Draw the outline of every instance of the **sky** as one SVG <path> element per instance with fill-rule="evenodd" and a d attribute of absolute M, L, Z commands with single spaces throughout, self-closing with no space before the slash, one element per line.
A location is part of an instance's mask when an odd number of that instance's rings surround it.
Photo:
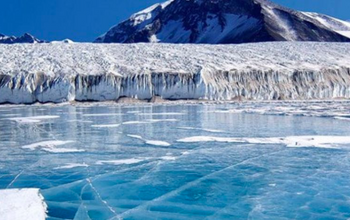
<path fill-rule="evenodd" d="M 153 4 L 164 1 L 156 0 L 0 0 L 0 33 L 7 35 L 13 35 L 18 36 L 28 32 L 40 39 L 52 41 L 53 40 L 61 40 L 69 38 L 74 41 L 81 42 L 90 42 L 107 31 L 110 27 L 115 25 L 119 22 L 126 19 L 132 14 Z M 291 8 L 299 10 L 317 12 L 327 14 L 345 20 L 350 20 L 350 15 L 349 11 L 350 5 L 350 0 L 272 0 L 275 2 Z"/>

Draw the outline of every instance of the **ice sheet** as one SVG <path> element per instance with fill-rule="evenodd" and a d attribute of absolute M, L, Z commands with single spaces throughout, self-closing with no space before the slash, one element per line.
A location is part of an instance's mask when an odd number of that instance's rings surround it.
<path fill-rule="evenodd" d="M 334 117 L 349 117 L 350 101 L 291 102 L 282 101 L 277 102 L 246 102 L 217 104 L 207 103 L 184 103 L 121 105 L 113 103 L 88 103 L 61 106 L 51 105 L 41 105 L 20 107 L 8 106 L 8 112 L 25 116 L 42 114 L 44 110 L 50 115 L 60 115 L 51 123 L 44 123 L 23 125 L 11 122 L 7 119 L 0 120 L 0 189 L 13 188 L 40 188 L 48 207 L 48 219 L 112 219 L 118 216 L 140 220 L 146 216 L 150 219 L 168 219 L 174 216 L 179 219 L 245 219 L 249 216 L 253 219 L 297 219 L 301 216 L 315 216 L 322 218 L 342 219 L 349 214 L 349 189 L 350 128 L 347 120 L 339 120 Z M 113 114 L 129 110 L 142 112 L 161 113 L 181 112 L 185 114 L 178 117 L 174 116 L 125 114 L 121 117 L 83 117 L 84 114 Z M 91 125 L 109 125 L 122 124 L 117 128 L 95 128 Z M 121 125 L 129 121 L 147 121 L 151 124 Z M 232 110 L 245 110 L 235 114 Z M 85 119 L 93 123 L 80 123 Z M 188 142 L 177 142 L 184 138 Z M 219 133 L 206 130 L 223 131 Z M 227 111 L 222 114 L 215 111 Z"/>

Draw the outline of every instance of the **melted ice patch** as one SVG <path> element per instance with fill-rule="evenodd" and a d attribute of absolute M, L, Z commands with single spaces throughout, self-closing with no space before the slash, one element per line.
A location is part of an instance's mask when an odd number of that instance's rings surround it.
<path fill-rule="evenodd" d="M 52 115 L 53 116 L 41 116 L 27 117 L 23 117 L 9 118 L 9 120 L 14 121 L 18 123 L 39 123 L 44 120 L 55 119 L 60 118 L 60 116 L 56 116 Z"/>
<path fill-rule="evenodd" d="M 261 138 L 236 138 L 222 137 L 200 136 L 193 136 L 195 137 L 190 137 L 178 140 L 178 142 L 186 143 L 207 142 L 214 142 L 237 143 L 262 144 L 280 144 L 285 145 L 288 147 L 307 147 L 330 148 L 336 148 L 342 145 L 350 144 L 350 136 L 293 136 L 283 137 Z"/>
<path fill-rule="evenodd" d="M 46 219 L 47 206 L 44 200 L 42 195 L 40 194 L 39 189 L 8 189 L 4 190 L 0 190 L 0 215 L 2 220 L 23 220 L 21 219 L 30 220 L 42 220 Z"/>

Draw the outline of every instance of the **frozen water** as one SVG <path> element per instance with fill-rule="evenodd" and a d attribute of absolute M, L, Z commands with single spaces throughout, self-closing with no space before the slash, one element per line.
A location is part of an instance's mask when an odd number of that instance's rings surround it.
<path fill-rule="evenodd" d="M 38 188 L 47 206 L 49 219 L 212 219 L 350 219 L 350 120 L 340 120 L 350 118 L 350 101 L 320 101 L 316 102 L 246 102 L 217 105 L 206 104 L 162 105 L 117 105 L 109 103 L 64 105 L 0 106 L 0 190 Z M 13 120 L 13 117 L 36 121 L 24 124 L 22 120 Z M 144 123 L 128 123 L 124 122 L 148 122 Z M 0 198 L 0 211 L 3 203 Z"/>

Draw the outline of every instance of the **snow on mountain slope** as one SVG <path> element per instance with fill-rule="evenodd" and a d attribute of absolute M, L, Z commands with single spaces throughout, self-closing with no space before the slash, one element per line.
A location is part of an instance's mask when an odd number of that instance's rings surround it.
<path fill-rule="evenodd" d="M 102 43 L 110 43 L 114 42 L 123 43 L 148 42 L 177 43 L 200 43 L 219 44 L 275 41 L 322 41 L 349 42 L 348 23 L 322 14 L 300 12 L 283 7 L 266 0 L 184 0 L 172 0 L 161 4 L 157 4 L 133 15 L 127 20 L 113 27 L 105 34 L 98 38 L 95 42 Z"/>
<path fill-rule="evenodd" d="M 340 34 L 346 37 L 350 38 L 350 23 L 346 21 L 344 21 L 325 15 L 314 13 L 312 13 L 304 12 L 304 14 L 312 19 L 315 19 L 323 25 L 330 29 L 335 31 Z"/>
<path fill-rule="evenodd" d="M 45 41 L 40 40 L 31 35 L 27 33 L 26 33 L 22 36 L 18 37 L 12 36 L 8 36 L 1 34 L 0 35 L 0 44 L 7 44 L 24 43 L 44 43 Z"/>
<path fill-rule="evenodd" d="M 173 100 L 182 99 L 225 100 L 243 99 L 260 100 L 283 99 L 317 99 L 350 98 L 350 44 L 342 43 L 326 43 L 276 42 L 272 43 L 242 44 L 238 45 L 140 44 L 90 44 L 70 43 L 0 45 L 0 103 L 19 103 L 81 101 L 117 100 L 124 97 L 135 98 L 143 100 L 150 100 L 156 97 Z"/>

